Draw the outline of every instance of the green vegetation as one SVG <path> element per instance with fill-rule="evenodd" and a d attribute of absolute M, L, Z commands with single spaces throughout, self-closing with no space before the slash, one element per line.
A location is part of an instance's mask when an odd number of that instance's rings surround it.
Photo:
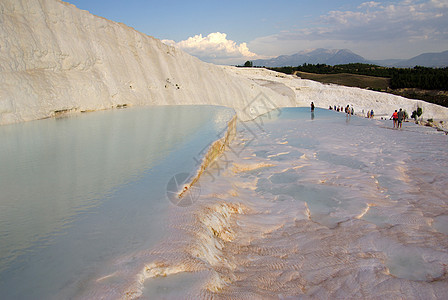
<path fill-rule="evenodd" d="M 244 65 L 244 67 L 253 67 L 253 65 L 252 61 L 246 61 Z"/>
<path fill-rule="evenodd" d="M 448 67 L 444 68 L 430 68 L 417 66 L 413 68 L 391 68 L 368 64 L 355 63 L 351 64 L 347 64 L 331 66 L 324 64 L 306 64 L 296 67 L 287 67 L 269 68 L 272 70 L 288 74 L 296 74 L 302 78 L 318 81 L 324 83 L 331 83 L 355 87 L 366 88 L 395 94 L 414 99 L 418 99 L 448 107 Z"/>
<path fill-rule="evenodd" d="M 302 66 L 294 67 L 289 67 L 271 68 L 271 69 L 288 74 L 292 74 L 296 71 L 319 74 L 339 74 L 344 73 L 386 78 L 390 78 L 390 88 L 394 89 L 403 88 L 416 88 L 430 90 L 448 90 L 448 67 L 444 68 L 430 68 L 417 66 L 413 68 L 391 68 L 368 64 L 354 63 L 352 64 L 347 64 L 331 66 L 323 64 L 303 64 Z"/>
<path fill-rule="evenodd" d="M 420 117 L 421 116 L 423 112 L 421 107 L 417 107 L 417 110 L 414 110 L 412 113 L 411 118 L 412 118 L 416 121 L 418 117 Z"/>
<path fill-rule="evenodd" d="M 422 67 L 415 67 L 411 69 L 403 69 L 391 68 L 391 89 L 404 88 L 415 88 L 429 90 L 448 90 L 448 68 L 438 68 L 438 69 Z"/>
<path fill-rule="evenodd" d="M 318 74 L 296 71 L 295 74 L 304 79 L 307 79 L 317 81 L 324 83 L 330 83 L 347 86 L 354 87 L 358 87 L 362 88 L 375 90 L 380 91 L 386 91 L 388 88 L 390 79 L 381 77 L 377 77 L 362 75 L 351 74 L 347 73 L 331 74 Z"/>

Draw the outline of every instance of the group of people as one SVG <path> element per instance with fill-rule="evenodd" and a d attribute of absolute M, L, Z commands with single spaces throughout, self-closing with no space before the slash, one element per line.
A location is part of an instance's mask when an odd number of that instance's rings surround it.
<path fill-rule="evenodd" d="M 405 119 L 406 115 L 404 111 L 400 108 L 399 111 L 395 110 L 390 119 L 392 119 L 394 128 L 402 128 L 402 123 Z M 334 110 L 340 112 L 344 112 L 348 115 L 353 115 L 354 113 L 354 109 L 348 105 L 345 108 L 341 106 L 336 106 L 335 104 L 334 108 L 331 106 L 329 106 L 329 110 Z M 374 117 L 374 113 L 373 109 L 367 112 L 367 118 L 372 118 Z M 315 106 L 313 102 L 311 102 L 311 112 L 314 112 Z"/>
<path fill-rule="evenodd" d="M 405 119 L 405 112 L 400 108 L 398 113 L 396 109 L 395 111 L 392 115 L 390 119 L 394 120 L 393 121 L 393 124 L 394 128 L 402 128 L 402 123 Z"/>
<path fill-rule="evenodd" d="M 333 108 L 330 104 L 329 109 L 330 110 L 334 110 L 338 112 L 346 112 L 344 113 L 353 115 L 354 113 L 354 109 L 348 105 L 344 108 L 343 106 L 336 106 L 335 104 Z"/>

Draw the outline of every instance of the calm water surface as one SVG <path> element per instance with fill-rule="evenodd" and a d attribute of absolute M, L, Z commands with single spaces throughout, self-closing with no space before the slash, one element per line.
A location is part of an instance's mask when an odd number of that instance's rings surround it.
<path fill-rule="evenodd" d="M 174 175 L 195 170 L 206 148 L 222 131 L 232 114 L 231 110 L 209 107 L 158 107 L 103 112 L 62 119 L 40 121 L 0 128 L 1 189 L 0 202 L 0 295 L 7 299 L 124 298 L 161 299 L 208 298 L 225 299 L 295 299 L 299 298 L 346 299 L 384 298 L 443 299 L 448 293 L 448 137 L 432 129 L 405 122 L 402 130 L 393 130 L 391 121 L 370 120 L 321 109 L 310 115 L 309 108 L 286 108 L 263 116 L 253 121 L 239 124 L 237 137 L 224 153 L 200 179 L 200 191 L 192 204 L 183 207 L 170 204 L 165 195 L 167 183 Z"/>
<path fill-rule="evenodd" d="M 232 116 L 232 109 L 204 106 L 168 106 L 106 111 L 0 127 L 0 299 L 55 299 L 70 298 L 84 290 L 86 284 L 107 270 L 112 261 L 121 254 L 140 249 L 148 249 L 162 237 L 167 223 L 166 215 L 170 204 L 166 197 L 167 182 L 176 174 L 195 170 L 205 148 L 219 136 Z"/>

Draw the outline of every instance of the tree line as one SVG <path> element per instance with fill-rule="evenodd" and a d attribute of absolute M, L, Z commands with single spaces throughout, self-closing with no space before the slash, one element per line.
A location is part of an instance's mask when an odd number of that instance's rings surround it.
<path fill-rule="evenodd" d="M 324 64 L 305 64 L 295 67 L 286 67 L 268 68 L 272 70 L 288 74 L 292 74 L 296 71 L 320 74 L 334 74 L 345 73 L 378 77 L 389 78 L 390 80 L 390 88 L 394 89 L 405 88 L 415 88 L 427 90 L 448 90 L 448 67 L 442 68 L 432 68 L 417 66 L 413 68 L 382 67 L 377 65 L 356 63 L 336 65 L 332 66 Z"/>

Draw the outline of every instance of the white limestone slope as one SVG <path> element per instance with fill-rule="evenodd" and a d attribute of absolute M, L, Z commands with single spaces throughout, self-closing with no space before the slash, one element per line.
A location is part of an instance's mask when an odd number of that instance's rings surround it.
<path fill-rule="evenodd" d="M 373 108 L 377 115 L 390 115 L 394 109 L 401 107 L 410 113 L 418 105 L 422 106 L 425 118 L 448 120 L 448 109 L 420 101 L 414 101 L 387 94 L 333 85 L 325 85 L 291 76 L 287 76 L 263 69 L 245 69 L 207 64 L 177 49 L 164 44 L 123 24 L 113 22 L 78 9 L 73 5 L 57 0 L 0 0 L 0 125 L 51 117 L 61 113 L 91 111 L 134 105 L 162 105 L 203 104 L 220 105 L 234 108 L 241 119 L 248 120 L 276 107 L 293 106 L 308 106 L 313 100 L 317 107 L 327 108 L 331 105 L 343 105 L 352 104 L 357 112 Z"/>
<path fill-rule="evenodd" d="M 58 0 L 0 0 L 0 124 L 5 124 L 44 118 L 63 112 L 74 112 L 107 109 L 124 105 L 153 105 L 210 104 L 234 107 L 245 118 L 250 118 L 241 113 L 248 105 L 252 105 L 266 97 L 282 106 L 291 104 L 289 98 L 256 84 L 250 80 L 214 65 L 205 63 L 175 48 L 165 45 L 156 39 L 141 33 L 125 25 L 110 21 L 78 9 L 74 6 Z M 262 110 L 267 107 L 262 103 L 258 108 Z"/>
<path fill-rule="evenodd" d="M 374 110 L 376 118 L 389 118 L 395 109 L 401 108 L 411 114 L 417 107 L 421 107 L 423 111 L 422 118 L 425 119 L 434 118 L 432 119 L 448 121 L 448 108 L 418 100 L 408 99 L 400 96 L 357 88 L 348 87 L 330 84 L 323 84 L 314 81 L 301 79 L 296 76 L 282 74 L 265 69 L 253 68 L 239 68 L 235 72 L 240 75 L 250 78 L 262 85 L 269 87 L 285 94 L 292 93 L 295 97 L 294 101 L 297 106 L 309 106 L 312 100 L 317 107 L 328 108 L 335 105 L 345 107 L 347 104 L 353 106 L 356 114 L 366 116 L 367 111 Z"/>

